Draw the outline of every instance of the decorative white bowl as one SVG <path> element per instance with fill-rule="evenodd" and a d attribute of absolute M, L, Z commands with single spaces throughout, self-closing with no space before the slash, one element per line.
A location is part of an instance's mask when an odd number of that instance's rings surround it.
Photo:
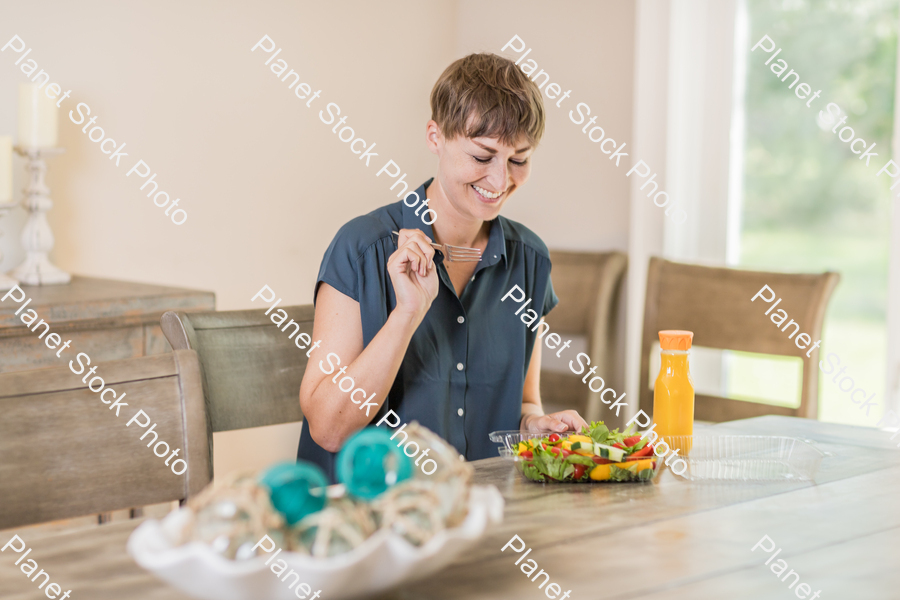
<path fill-rule="evenodd" d="M 381 592 L 402 583 L 426 577 L 446 567 L 481 538 L 491 524 L 501 523 L 505 501 L 494 486 L 473 486 L 470 493 L 468 516 L 458 527 L 441 531 L 425 544 L 417 548 L 392 531 L 380 530 L 351 552 L 323 559 L 283 550 L 276 558 L 283 559 L 300 577 L 299 582 L 308 584 L 314 593 L 321 589 L 321 600 L 336 600 Z M 229 560 L 215 553 L 205 544 L 195 542 L 175 547 L 165 534 L 159 521 L 149 520 L 140 525 L 129 538 L 127 550 L 139 565 L 173 586 L 197 598 L 212 600 L 290 600 L 304 597 L 288 586 L 296 578 L 283 582 L 269 567 L 265 563 L 274 553 L 240 561 Z"/>

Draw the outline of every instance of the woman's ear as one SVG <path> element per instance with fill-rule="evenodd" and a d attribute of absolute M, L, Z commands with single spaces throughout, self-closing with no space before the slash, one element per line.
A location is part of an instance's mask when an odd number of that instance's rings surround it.
<path fill-rule="evenodd" d="M 444 141 L 439 125 L 433 120 L 429 120 L 426 126 L 426 143 L 430 151 L 435 154 L 439 154 Z"/>

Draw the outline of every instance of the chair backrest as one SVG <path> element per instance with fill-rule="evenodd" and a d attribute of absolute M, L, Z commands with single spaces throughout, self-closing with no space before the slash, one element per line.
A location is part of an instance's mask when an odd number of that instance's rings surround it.
<path fill-rule="evenodd" d="M 819 349 L 800 349 L 796 344 L 798 333 L 806 332 L 815 341 L 819 340 L 828 300 L 840 277 L 838 273 L 798 274 L 742 270 L 677 263 L 652 256 L 649 264 L 641 352 L 640 407 L 650 415 L 652 408 L 652 392 L 649 386 L 650 350 L 660 330 L 675 329 L 693 331 L 693 345 L 712 348 L 798 357 L 803 361 L 802 391 L 800 407 L 792 408 L 699 394 L 695 395 L 695 419 L 718 422 L 770 414 L 817 418 L 818 403 L 817 396 Z M 766 284 L 782 300 L 768 316 L 764 313 L 777 302 L 750 301 Z M 782 308 L 789 315 L 782 327 L 786 327 L 791 319 L 800 324 L 799 332 L 793 327 L 785 332 L 769 318 Z"/>
<path fill-rule="evenodd" d="M 67 366 L 0 374 L 0 529 L 188 498 L 200 491 L 210 480 L 209 457 L 205 440 L 206 419 L 197 356 L 193 351 L 180 351 L 169 354 L 98 363 L 96 373 L 84 381 Z M 126 405 L 109 410 L 117 397 Z M 169 458 L 176 448 L 181 452 L 174 458 Z M 149 421 L 137 412 L 141 410 L 149 417 Z M 144 441 L 139 438 L 153 428 Z M 137 414 L 139 419 L 125 426 Z M 161 458 L 153 453 L 166 451 Z M 176 464 L 181 458 L 187 465 Z"/>
<path fill-rule="evenodd" d="M 212 433 L 299 421 L 303 419 L 299 404 L 299 388 L 306 367 L 308 347 L 300 349 L 306 343 L 297 341 L 303 333 L 309 338 L 312 333 L 314 310 L 312 305 L 282 307 L 266 315 L 264 309 L 181 313 L 167 312 L 161 318 L 162 331 L 174 349 L 187 348 L 197 352 L 200 363 L 206 407 L 210 422 L 208 434 L 210 453 L 212 458 Z M 288 315 L 279 328 L 271 319 L 283 311 Z"/>
<path fill-rule="evenodd" d="M 552 274 L 553 285 L 560 303 L 546 318 L 553 332 L 586 336 L 591 365 L 599 365 L 598 372 L 611 375 L 613 350 L 611 341 L 615 330 L 616 303 L 627 260 L 626 254 L 619 252 L 592 253 L 551 250 Z M 541 372 L 541 398 L 549 405 L 577 409 L 589 419 L 600 419 L 600 394 L 591 392 L 576 374 L 545 370 Z"/>

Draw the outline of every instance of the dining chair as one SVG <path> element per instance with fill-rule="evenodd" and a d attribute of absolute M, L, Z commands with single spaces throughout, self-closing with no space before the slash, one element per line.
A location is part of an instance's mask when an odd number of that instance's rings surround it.
<path fill-rule="evenodd" d="M 554 289 L 559 299 L 559 304 L 545 319 L 550 325 L 550 330 L 559 333 L 586 337 L 587 344 L 586 353 L 591 357 L 591 365 L 599 365 L 598 372 L 606 379 L 612 376 L 614 348 L 613 340 L 616 327 L 617 301 L 627 261 L 627 254 L 615 251 L 594 253 L 551 250 L 551 276 Z M 567 372 L 541 369 L 541 396 L 547 412 L 572 408 L 578 410 L 588 421 L 601 419 L 600 392 L 591 392 L 578 375 Z"/>
<path fill-rule="evenodd" d="M 84 379 L 65 366 L 0 374 L 0 493 L 0 529 L 105 512 L 191 498 L 210 482 L 207 445 L 201 443 L 206 425 L 198 359 L 193 351 L 182 350 L 167 354 L 97 363 L 97 372 Z M 175 460 L 165 465 L 166 455 L 161 458 L 153 453 L 163 448 L 156 437 L 172 449 L 181 449 Z M 175 474 L 172 467 L 179 458 L 185 461 L 183 474 Z M 141 409 L 150 420 L 141 417 L 125 426 Z M 109 410 L 116 399 L 122 400 L 119 407 Z M 79 366 L 84 355 L 77 355 Z"/>
<path fill-rule="evenodd" d="M 786 312 L 814 342 L 821 338 L 822 326 L 828 302 L 841 276 L 834 272 L 812 274 L 754 271 L 679 263 L 652 256 L 649 263 L 641 351 L 640 408 L 648 414 L 652 412 L 652 391 L 649 385 L 651 349 L 659 331 L 671 329 L 693 331 L 693 346 L 802 358 L 802 385 L 800 406 L 793 408 L 702 394 L 695 394 L 695 420 L 718 422 L 772 414 L 816 419 L 818 411 L 818 375 L 819 349 L 800 349 L 796 343 L 796 327 L 789 332 L 784 331 L 765 314 L 776 302 L 750 301 L 767 284 L 782 301 L 776 305 Z"/>
<path fill-rule="evenodd" d="M 163 332 L 173 349 L 192 349 L 198 353 L 209 425 L 207 432 L 211 476 L 213 467 L 213 433 L 285 423 L 302 421 L 303 417 L 299 403 L 299 388 L 308 361 L 306 344 L 298 339 L 305 335 L 308 340 L 312 333 L 314 310 L 312 305 L 279 307 L 288 315 L 278 327 L 271 319 L 278 311 L 266 315 L 266 309 L 199 312 L 165 312 L 160 320 Z"/>

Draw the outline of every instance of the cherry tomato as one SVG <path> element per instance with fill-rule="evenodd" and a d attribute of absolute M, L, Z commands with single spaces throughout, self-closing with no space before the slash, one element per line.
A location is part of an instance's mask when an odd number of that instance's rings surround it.
<path fill-rule="evenodd" d="M 625 445 L 624 447 L 621 443 L 615 442 L 612 446 L 616 448 L 623 449 L 625 449 Z"/>
<path fill-rule="evenodd" d="M 599 465 L 604 464 L 608 464 L 612 463 L 612 461 L 608 459 L 597 456 L 592 456 L 592 459 L 594 463 Z"/>
<path fill-rule="evenodd" d="M 549 442 L 554 443 L 559 441 L 560 440 L 560 436 L 558 434 L 554 433 L 548 437 Z"/>
<path fill-rule="evenodd" d="M 637 435 L 624 439 L 623 444 L 624 446 L 629 447 L 633 446 L 640 442 L 641 439 L 641 435 Z"/>
<path fill-rule="evenodd" d="M 550 448 L 550 451 L 555 454 L 564 458 L 574 453 L 571 452 L 571 451 L 555 446 Z"/>
<path fill-rule="evenodd" d="M 587 469 L 586 465 L 580 464 L 575 464 L 574 469 L 573 478 L 576 480 L 580 480 L 584 474 Z"/>
<path fill-rule="evenodd" d="M 530 449 L 525 451 L 521 452 L 520 456 L 528 460 L 532 460 L 533 458 L 533 453 Z"/>

